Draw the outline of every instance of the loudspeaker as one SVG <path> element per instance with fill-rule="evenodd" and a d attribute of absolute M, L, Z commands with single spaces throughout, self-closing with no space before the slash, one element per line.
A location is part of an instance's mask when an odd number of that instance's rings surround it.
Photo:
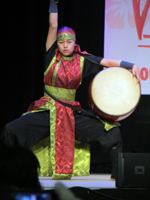
<path fill-rule="evenodd" d="M 118 156 L 118 171 L 116 179 L 116 183 L 115 183 L 117 188 L 150 188 L 150 153 L 119 153 Z"/>

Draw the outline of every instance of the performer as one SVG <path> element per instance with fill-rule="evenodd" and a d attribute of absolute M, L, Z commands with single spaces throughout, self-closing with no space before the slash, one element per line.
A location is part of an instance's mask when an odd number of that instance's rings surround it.
<path fill-rule="evenodd" d="M 112 127 L 108 130 L 105 129 L 104 124 L 96 117 L 92 117 L 95 115 L 85 115 L 67 106 L 62 105 L 57 99 L 61 101 L 77 108 L 81 108 L 80 103 L 75 100 L 76 91 L 86 76 L 97 73 L 105 67 L 110 67 L 117 66 L 124 67 L 132 70 L 133 75 L 137 77 L 137 82 L 141 82 L 137 65 L 123 61 L 110 60 L 92 55 L 86 52 L 81 52 L 80 46 L 75 43 L 76 37 L 74 30 L 68 27 L 64 27 L 57 31 L 58 23 L 58 14 L 57 5 L 55 0 L 50 0 L 49 17 L 49 29 L 46 44 L 46 57 L 44 77 L 45 91 L 44 96 L 31 104 L 27 112 L 19 118 L 7 124 L 3 132 L 1 141 L 5 144 L 13 146 L 14 145 L 19 145 L 27 147 L 31 147 L 50 134 L 50 142 L 52 150 L 52 161 L 55 165 L 54 173 L 59 174 L 72 174 L 74 157 L 74 147 L 75 139 L 80 141 L 89 143 L 94 141 L 98 141 L 101 144 L 103 151 L 108 152 L 111 159 L 113 168 L 111 177 L 113 181 L 116 176 L 116 171 L 117 163 L 116 161 L 118 152 L 122 152 L 122 141 L 119 127 Z"/>

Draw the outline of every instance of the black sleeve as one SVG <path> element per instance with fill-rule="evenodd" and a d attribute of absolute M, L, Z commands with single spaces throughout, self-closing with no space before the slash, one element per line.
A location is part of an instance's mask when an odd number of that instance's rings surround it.
<path fill-rule="evenodd" d="M 84 78 L 93 74 L 96 74 L 104 68 L 102 67 L 104 66 L 100 65 L 100 63 L 103 58 L 101 57 L 95 56 L 91 54 L 90 55 L 88 54 L 82 54 L 82 55 L 85 59 L 84 63 L 84 67 L 82 76 L 83 80 Z"/>
<path fill-rule="evenodd" d="M 46 53 L 45 51 L 45 60 L 44 58 L 45 62 L 45 66 L 44 71 L 46 70 L 50 63 L 55 54 L 55 51 L 57 47 L 57 42 L 54 42 L 54 43 Z"/>

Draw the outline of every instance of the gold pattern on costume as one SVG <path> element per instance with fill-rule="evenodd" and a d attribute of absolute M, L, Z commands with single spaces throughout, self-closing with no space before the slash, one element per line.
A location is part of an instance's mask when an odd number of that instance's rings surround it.
<path fill-rule="evenodd" d="M 108 131 L 113 128 L 121 125 L 120 124 L 120 123 L 116 121 L 108 121 L 100 119 L 100 120 L 104 125 L 105 130 Z"/>
<path fill-rule="evenodd" d="M 74 35 L 70 33 L 62 33 L 58 35 L 57 34 L 57 39 L 56 37 L 57 41 L 63 40 L 67 39 L 65 40 L 71 40 L 75 41 L 76 40 L 75 35 Z"/>
<path fill-rule="evenodd" d="M 72 61 L 73 60 L 73 56 L 69 57 L 63 56 L 62 54 L 62 58 L 68 61 Z"/>
<path fill-rule="evenodd" d="M 54 71 L 52 82 L 52 86 L 55 86 L 56 77 L 59 67 L 61 63 L 61 58 L 60 60 L 57 64 Z"/>
<path fill-rule="evenodd" d="M 83 143 L 76 140 L 75 143 L 75 148 L 74 161 L 73 172 L 73 176 L 88 176 L 90 173 L 90 144 L 88 143 Z"/>
<path fill-rule="evenodd" d="M 52 99 L 51 98 L 50 105 L 50 125 L 51 123 L 50 130 L 50 161 L 52 165 L 52 170 L 54 173 L 55 169 L 55 145 L 56 141 L 55 138 L 56 122 L 56 112 L 55 101 Z"/>
<path fill-rule="evenodd" d="M 80 56 L 81 69 L 81 74 L 82 74 L 84 66 L 84 57 L 82 56 Z M 82 75 L 81 77 L 80 86 L 82 82 Z"/>
<path fill-rule="evenodd" d="M 75 143 L 75 151 L 74 160 L 73 175 L 71 174 L 55 174 L 53 171 L 53 180 L 70 180 L 71 178 L 71 176 L 87 176 L 89 175 L 90 167 L 90 145 L 87 143 L 82 143 L 76 140 Z M 52 176 L 52 169 L 50 153 L 50 136 L 47 137 L 40 141 L 35 145 L 31 148 L 31 149 L 38 159 L 40 164 L 40 171 L 39 176 L 46 177 Z"/>
<path fill-rule="evenodd" d="M 56 55 L 55 55 L 52 60 L 50 64 L 44 73 L 44 77 L 48 72 L 50 68 L 51 68 L 54 63 L 56 59 Z"/>
<path fill-rule="evenodd" d="M 40 141 L 35 145 L 31 148 L 31 149 L 38 159 L 38 160 L 40 164 L 40 171 L 39 176 L 46 177 L 52 176 L 52 168 L 50 160 L 50 138 L 49 136 L 45 138 Z"/>
<path fill-rule="evenodd" d="M 68 89 L 55 87 L 47 85 L 45 85 L 45 89 L 51 94 L 58 99 L 64 100 L 66 101 L 73 102 L 75 100 L 76 90 L 77 89 Z M 50 98 L 48 94 L 44 93 L 44 97 L 49 98 Z"/>
<path fill-rule="evenodd" d="M 52 178 L 52 180 L 70 180 L 72 176 L 72 174 L 59 174 L 54 172 Z"/>

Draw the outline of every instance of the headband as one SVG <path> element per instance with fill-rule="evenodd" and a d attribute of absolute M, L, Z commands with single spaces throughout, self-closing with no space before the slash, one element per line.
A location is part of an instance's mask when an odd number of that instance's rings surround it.
<path fill-rule="evenodd" d="M 76 35 L 73 29 L 72 29 L 68 27 L 62 27 L 62 28 L 58 30 L 56 38 L 57 41 L 61 40 L 65 40 L 65 39 L 69 40 L 73 40 L 75 43 L 76 39 Z"/>

